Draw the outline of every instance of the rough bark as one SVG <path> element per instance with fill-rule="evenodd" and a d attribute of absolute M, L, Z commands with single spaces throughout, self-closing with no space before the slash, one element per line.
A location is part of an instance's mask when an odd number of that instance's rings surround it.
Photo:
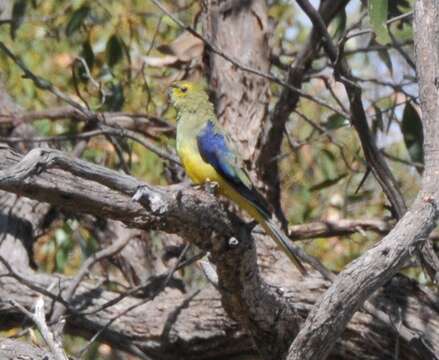
<path fill-rule="evenodd" d="M 26 360 L 54 360 L 54 356 L 43 349 L 32 345 L 23 341 L 17 340 L 0 338 L 0 358 L 3 360 L 15 360 L 19 359 Z"/>
<path fill-rule="evenodd" d="M 348 235 L 358 232 L 367 231 L 372 231 L 381 234 L 385 234 L 389 232 L 393 225 L 391 222 L 375 219 L 366 219 L 362 220 L 352 219 L 339 219 L 334 221 L 317 221 L 308 223 L 289 226 L 288 231 L 290 238 L 295 239 L 309 239 L 321 237 L 326 237 Z"/>
<path fill-rule="evenodd" d="M 217 266 L 220 282 L 223 305 L 232 317 L 239 320 L 257 341 L 263 341 L 267 346 L 261 349 L 265 356 L 275 358 L 280 356 L 280 352 L 287 346 L 287 342 L 298 330 L 298 318 L 281 296 L 262 281 L 256 263 L 256 254 L 253 240 L 249 235 L 247 227 L 239 220 L 224 211 L 213 196 L 202 192 L 189 189 L 183 191 L 157 188 L 144 186 L 142 204 L 131 201 L 131 197 L 141 185 L 133 177 L 119 174 L 114 171 L 71 158 L 56 150 L 35 149 L 20 161 L 20 157 L 7 149 L 3 149 L 0 164 L 0 189 L 20 193 L 41 201 L 47 201 L 70 210 L 81 211 L 122 221 L 133 227 L 144 229 L 154 229 L 174 232 L 203 249 L 211 251 L 213 261 Z"/>
<path fill-rule="evenodd" d="M 153 245 L 149 238 L 149 234 L 143 230 L 128 228 L 121 223 L 116 221 L 109 220 L 103 230 L 97 233 L 97 238 L 101 248 L 109 247 L 111 244 L 120 239 L 126 239 L 128 242 L 121 251 L 110 258 L 109 261 L 115 265 L 120 269 L 128 283 L 132 285 L 137 285 L 151 276 L 165 270 L 160 265 L 157 256 L 152 249 Z"/>
<path fill-rule="evenodd" d="M 216 106 L 220 121 L 225 125 L 239 145 L 241 156 L 251 164 L 253 159 L 260 130 L 267 118 L 269 95 L 269 80 L 241 70 L 222 57 L 214 53 L 209 53 L 209 81 L 215 92 Z M 204 10 L 204 32 L 212 44 L 221 49 L 227 49 L 227 54 L 233 58 L 239 59 L 242 64 L 267 73 L 270 67 L 270 50 L 268 43 L 270 34 L 266 6 L 264 0 L 242 1 L 225 0 L 227 1 L 206 0 Z"/>
<path fill-rule="evenodd" d="M 114 347 L 131 352 L 133 345 L 146 354 L 154 355 L 160 358 L 173 359 L 177 356 L 182 359 L 231 359 L 248 354 L 257 354 L 250 337 L 244 332 L 239 324 L 228 317 L 222 306 L 221 297 L 212 287 L 207 287 L 193 298 L 176 290 L 168 289 L 153 300 L 142 305 L 123 315 L 127 308 L 142 302 L 141 298 L 128 297 L 114 305 L 95 313 L 93 312 L 119 294 L 97 288 L 91 283 L 83 282 L 78 289 L 66 318 L 67 322 L 66 332 L 91 337 L 117 315 L 122 314 L 101 336 L 99 340 L 111 343 Z M 366 313 L 357 313 L 349 324 L 340 340 L 338 340 L 331 355 L 332 359 L 387 359 L 392 358 L 399 341 L 400 359 L 419 359 L 411 345 L 398 340 L 397 334 Z M 382 309 L 394 315 L 396 325 L 401 317 L 410 328 L 424 333 L 427 339 L 435 349 L 439 349 L 439 311 L 435 305 L 436 297 L 431 298 L 424 289 L 408 279 L 402 277 L 396 278 L 383 289 L 377 305 Z M 301 281 L 297 276 L 285 281 L 279 266 L 277 276 L 272 275 L 273 282 L 282 283 L 282 293 L 292 305 L 302 321 L 329 283 L 318 276 L 311 277 L 306 281 Z M 15 300 L 27 308 L 32 308 L 37 293 L 11 278 L 0 278 L 0 311 L 2 315 L 2 328 L 23 322 L 23 315 L 9 304 L 9 300 Z M 67 278 L 34 273 L 26 275 L 34 284 L 46 288 L 55 281 L 60 285 L 54 292 L 67 287 L 72 280 Z M 47 312 L 49 313 L 52 301 L 46 297 Z"/>

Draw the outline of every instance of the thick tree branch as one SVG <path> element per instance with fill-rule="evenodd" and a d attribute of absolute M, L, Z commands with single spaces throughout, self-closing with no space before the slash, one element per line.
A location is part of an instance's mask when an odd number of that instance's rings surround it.
<path fill-rule="evenodd" d="M 138 131 L 145 134 L 152 135 L 157 135 L 154 133 L 164 133 L 170 136 L 175 136 L 175 128 L 170 124 L 160 119 L 147 114 L 137 113 L 111 112 L 95 113 L 97 112 L 80 112 L 77 108 L 69 106 L 63 106 L 40 111 L 22 112 L 19 114 L 0 113 L 0 124 L 16 124 L 32 122 L 36 120 L 47 119 L 54 121 L 68 118 L 77 121 L 92 122 L 99 121 L 106 125 L 121 128 Z"/>
<path fill-rule="evenodd" d="M 141 188 L 143 195 L 141 199 L 142 205 L 131 200 L 141 185 L 137 180 L 129 176 L 67 156 L 60 151 L 45 149 L 34 149 L 23 158 L 6 148 L 0 148 L 0 189 L 13 192 L 71 210 L 84 212 L 121 221 L 130 226 L 143 229 L 154 229 L 175 233 L 204 250 L 210 251 L 219 275 L 219 284 L 225 309 L 247 329 L 255 340 L 271 345 L 261 349 L 266 358 L 278 358 L 288 344 L 288 339 L 294 337 L 298 330 L 298 317 L 291 307 L 275 290 L 267 286 L 260 277 L 256 263 L 256 254 L 253 240 L 249 234 L 249 229 L 237 218 L 225 212 L 214 196 L 192 189 L 159 188 L 145 185 Z"/>
<path fill-rule="evenodd" d="M 23 195 L 72 210 L 77 210 L 79 204 L 84 212 L 121 221 L 133 227 L 172 231 L 181 232 L 191 237 L 203 247 L 206 234 L 213 232 L 232 235 L 232 227 L 225 214 L 214 198 L 203 192 L 187 189 L 183 192 L 176 188 L 166 189 L 147 187 L 150 197 L 147 209 L 130 199 L 142 184 L 132 177 L 80 160 L 72 158 L 57 150 L 41 149 L 35 149 L 23 158 L 7 148 L 0 148 L 1 157 L 0 164 L 0 186 L 3 190 Z M 192 211 L 197 212 L 196 208 L 204 208 L 197 203 L 205 205 L 205 214 L 216 214 L 219 220 L 218 225 L 207 223 L 203 226 L 204 217 L 197 220 Z M 196 220 L 198 225 L 189 230 L 190 225 L 196 225 L 192 222 Z M 169 219 L 166 223 L 162 222 L 163 215 Z M 52 170 L 52 168 L 61 169 L 67 171 Z M 202 216 L 202 211 L 196 215 Z M 209 227 L 211 231 L 205 232 Z"/>
<path fill-rule="evenodd" d="M 409 258 L 412 252 L 425 241 L 428 235 L 436 225 L 437 213 L 435 203 L 427 200 L 430 194 L 422 193 L 412 207 L 390 233 L 378 244 L 363 255 L 337 276 L 333 284 L 310 314 L 301 331 L 294 341 L 290 351 L 289 359 L 324 359 L 332 349 L 335 341 L 341 334 L 352 315 L 372 293 L 392 278 L 400 269 Z"/>
<path fill-rule="evenodd" d="M 70 158 L 58 151 L 43 149 L 37 149 L 23 159 L 6 148 L 2 148 L 0 166 L 0 188 L 21 193 L 32 197 L 72 209 L 84 211 L 121 220 L 134 227 L 146 228 L 147 227 L 176 232 L 207 250 L 212 251 L 212 260 L 216 262 L 223 305 L 231 316 L 238 320 L 250 333 L 258 345 L 268 342 L 277 348 L 264 347 L 259 349 L 265 358 L 278 358 L 298 329 L 290 325 L 299 323 L 302 318 L 300 301 L 296 303 L 278 292 L 277 288 L 269 287 L 260 278 L 255 263 L 253 244 L 243 236 L 237 236 L 241 243 L 235 248 L 228 240 L 230 236 L 235 236 L 245 229 L 236 219 L 229 218 L 212 196 L 192 189 L 162 189 L 150 187 L 145 188 L 146 196 L 143 201 L 148 205 L 146 209 L 131 200 L 131 195 L 139 188 L 139 183 L 133 178 L 83 161 Z M 72 305 L 82 293 L 82 284 L 70 303 L 68 311 L 72 313 Z M 206 235 L 210 229 L 216 231 L 214 240 L 210 241 Z M 112 342 L 111 327 L 105 333 L 104 338 Z M 40 284 L 43 289 L 47 283 L 34 278 L 32 284 Z M 67 283 L 61 287 L 63 293 L 73 286 Z M 307 279 L 302 285 L 316 287 Z M 1 285 L 10 294 L 9 286 L 16 287 L 16 285 Z M 294 280 L 295 284 L 291 291 L 296 291 L 299 280 Z M 3 281 L 13 281 L 9 276 Z"/>

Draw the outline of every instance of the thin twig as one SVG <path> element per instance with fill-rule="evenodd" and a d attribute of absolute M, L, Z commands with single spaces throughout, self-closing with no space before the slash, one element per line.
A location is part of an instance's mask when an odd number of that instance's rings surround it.
<path fill-rule="evenodd" d="M 77 357 L 81 358 L 85 355 L 89 348 L 112 323 L 122 316 L 125 315 L 134 309 L 152 300 L 165 289 L 181 262 L 184 257 L 188 251 L 191 245 L 188 243 L 184 248 L 181 253 L 176 262 L 167 275 L 161 286 L 149 296 L 145 299 L 129 307 L 108 321 L 89 341 L 78 353 Z"/>
<path fill-rule="evenodd" d="M 51 136 L 26 138 L 22 137 L 0 137 L 0 141 L 8 144 L 25 143 L 55 142 L 87 139 L 101 135 L 108 135 L 128 138 L 137 142 L 158 156 L 175 164 L 180 165 L 180 162 L 177 157 L 161 149 L 145 137 L 134 131 L 126 129 L 118 129 L 108 126 L 102 125 L 100 129 L 98 129 L 76 134 L 70 134 Z"/>
<path fill-rule="evenodd" d="M 24 77 L 32 80 L 37 87 L 43 90 L 46 90 L 50 92 L 60 99 L 82 112 L 87 113 L 88 111 L 85 107 L 81 105 L 70 97 L 62 92 L 50 82 L 36 75 L 26 66 L 24 62 L 5 46 L 3 42 L 0 41 L 0 50 L 3 52 L 20 67 L 24 74 Z"/>
<path fill-rule="evenodd" d="M 8 271 L 8 273 L 0 275 L 0 276 L 5 277 L 11 277 L 15 279 L 20 283 L 37 292 L 48 297 L 53 300 L 59 302 L 70 309 L 69 303 L 64 300 L 60 295 L 57 295 L 48 290 L 37 285 L 32 281 L 27 279 L 15 271 L 13 269 L 9 263 L 5 260 L 3 256 L 0 255 L 0 262 L 5 266 Z"/>
<path fill-rule="evenodd" d="M 350 102 L 352 117 L 351 115 L 352 122 L 359 136 L 366 159 L 371 169 L 393 207 L 396 216 L 399 218 L 404 214 L 407 208 L 403 197 L 399 189 L 397 182 L 378 149 L 371 134 L 362 101 L 362 93 L 361 88 L 352 78 L 351 71 L 345 59 L 341 57 L 339 51 L 332 40 L 325 23 L 318 12 L 308 0 L 297 0 L 297 2 L 313 23 L 315 29 L 320 33 L 323 38 L 323 47 L 334 66 L 335 72 L 335 77 L 344 84 Z"/>
<path fill-rule="evenodd" d="M 11 301 L 11 304 L 17 308 L 31 320 L 34 322 L 40 332 L 42 337 L 46 343 L 56 360 L 69 360 L 65 352 L 60 343 L 56 341 L 54 336 L 47 325 L 45 318 L 44 302 L 44 298 L 41 296 L 39 296 L 35 304 L 35 312 L 33 313 L 30 312 L 21 305 L 15 301 Z"/>
<path fill-rule="evenodd" d="M 84 277 L 90 270 L 92 266 L 103 259 L 110 257 L 121 251 L 128 243 L 130 239 L 129 237 L 125 238 L 121 238 L 110 246 L 99 251 L 88 258 L 83 264 L 72 281 L 69 285 L 69 287 L 65 290 L 64 297 L 67 302 L 71 301 L 76 290 L 80 283 Z M 50 321 L 51 324 L 58 322 L 63 315 L 67 310 L 67 308 L 61 304 L 57 303 L 54 308 Z"/>

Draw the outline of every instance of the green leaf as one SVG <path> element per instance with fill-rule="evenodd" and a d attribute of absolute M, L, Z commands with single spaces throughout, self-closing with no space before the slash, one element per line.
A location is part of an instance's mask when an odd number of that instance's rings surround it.
<path fill-rule="evenodd" d="M 66 266 L 68 262 L 69 256 L 69 254 L 63 249 L 59 249 L 56 253 L 56 271 L 62 273 L 63 273 Z"/>
<path fill-rule="evenodd" d="M 401 15 L 406 12 L 410 11 L 411 7 L 410 1 L 408 0 L 398 0 L 396 1 L 392 0 L 394 1 L 389 1 L 388 8 L 388 19 Z M 402 25 L 404 22 L 409 23 L 411 22 L 410 18 L 401 19 L 398 23 Z"/>
<path fill-rule="evenodd" d="M 412 161 L 418 163 L 423 163 L 424 158 L 423 147 L 423 131 L 422 124 L 421 120 L 417 111 L 409 101 L 405 107 L 403 114 L 401 128 L 403 135 L 404 141 L 409 154 Z"/>
<path fill-rule="evenodd" d="M 95 56 L 93 52 L 92 48 L 88 40 L 82 44 L 82 48 L 80 56 L 84 61 L 74 61 L 74 66 L 73 70 L 74 72 L 74 76 L 82 82 L 86 82 L 90 80 L 90 76 L 93 66 L 95 62 Z M 88 67 L 88 72 L 87 70 Z"/>
<path fill-rule="evenodd" d="M 371 25 L 376 35 L 376 39 L 379 44 L 384 45 L 390 42 L 391 40 L 386 24 L 388 12 L 388 0 L 368 0 L 368 11 Z"/>
<path fill-rule="evenodd" d="M 94 65 L 95 61 L 95 56 L 89 40 L 88 40 L 82 44 L 81 57 L 84 58 L 85 62 L 86 62 L 89 69 L 91 71 Z"/>
<path fill-rule="evenodd" d="M 74 11 L 66 27 L 65 34 L 69 37 L 75 33 L 81 26 L 88 15 L 90 11 L 90 7 L 86 5 L 84 5 L 75 11 Z"/>
<path fill-rule="evenodd" d="M 382 113 L 381 109 L 375 104 L 373 104 L 373 106 L 375 113 L 375 117 L 373 118 L 372 127 L 372 132 L 373 134 L 377 134 L 377 130 L 384 131 L 384 124 L 383 120 Z"/>
<path fill-rule="evenodd" d="M 328 117 L 327 121 L 324 125 L 324 127 L 328 130 L 334 130 L 342 127 L 347 126 L 350 124 L 349 120 L 344 117 L 343 116 L 336 113 L 335 113 Z"/>
<path fill-rule="evenodd" d="M 120 111 L 125 101 L 123 87 L 120 83 L 115 83 L 117 84 L 111 84 L 110 91 L 106 96 L 105 101 L 103 105 L 104 110 L 111 111 Z"/>
<path fill-rule="evenodd" d="M 123 57 L 123 46 L 122 42 L 119 37 L 115 34 L 113 34 L 108 41 L 106 45 L 106 54 L 107 62 L 110 67 L 112 67 L 120 61 Z"/>
<path fill-rule="evenodd" d="M 392 29 L 392 34 L 395 38 L 396 39 L 401 42 L 410 41 L 413 39 L 413 28 L 412 24 L 404 23 L 400 26 L 395 26 L 395 24 L 393 24 Z"/>
<path fill-rule="evenodd" d="M 83 63 L 84 62 L 74 61 L 73 66 L 73 73 L 74 79 L 78 80 L 82 82 L 86 82 L 89 80 L 89 76 Z"/>
<path fill-rule="evenodd" d="M 27 4 L 27 0 L 16 0 L 13 5 L 11 21 L 10 26 L 10 33 L 11 37 L 15 40 L 16 33 L 18 29 L 21 25 L 22 24 L 25 17 L 26 8 Z"/>

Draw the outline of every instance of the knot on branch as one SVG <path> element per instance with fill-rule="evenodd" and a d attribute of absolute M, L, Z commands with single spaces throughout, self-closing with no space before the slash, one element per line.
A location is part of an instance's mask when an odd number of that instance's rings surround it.
<path fill-rule="evenodd" d="M 168 208 L 168 202 L 166 198 L 166 192 L 161 192 L 157 189 L 153 189 L 149 186 L 145 184 L 138 186 L 136 191 L 132 197 L 132 200 L 136 201 L 142 204 L 145 208 L 149 210 L 153 213 L 157 215 L 162 215 L 167 213 L 169 209 Z"/>
<path fill-rule="evenodd" d="M 239 240 L 234 237 L 231 237 L 228 241 L 229 246 L 232 248 L 237 247 L 239 244 Z"/>

